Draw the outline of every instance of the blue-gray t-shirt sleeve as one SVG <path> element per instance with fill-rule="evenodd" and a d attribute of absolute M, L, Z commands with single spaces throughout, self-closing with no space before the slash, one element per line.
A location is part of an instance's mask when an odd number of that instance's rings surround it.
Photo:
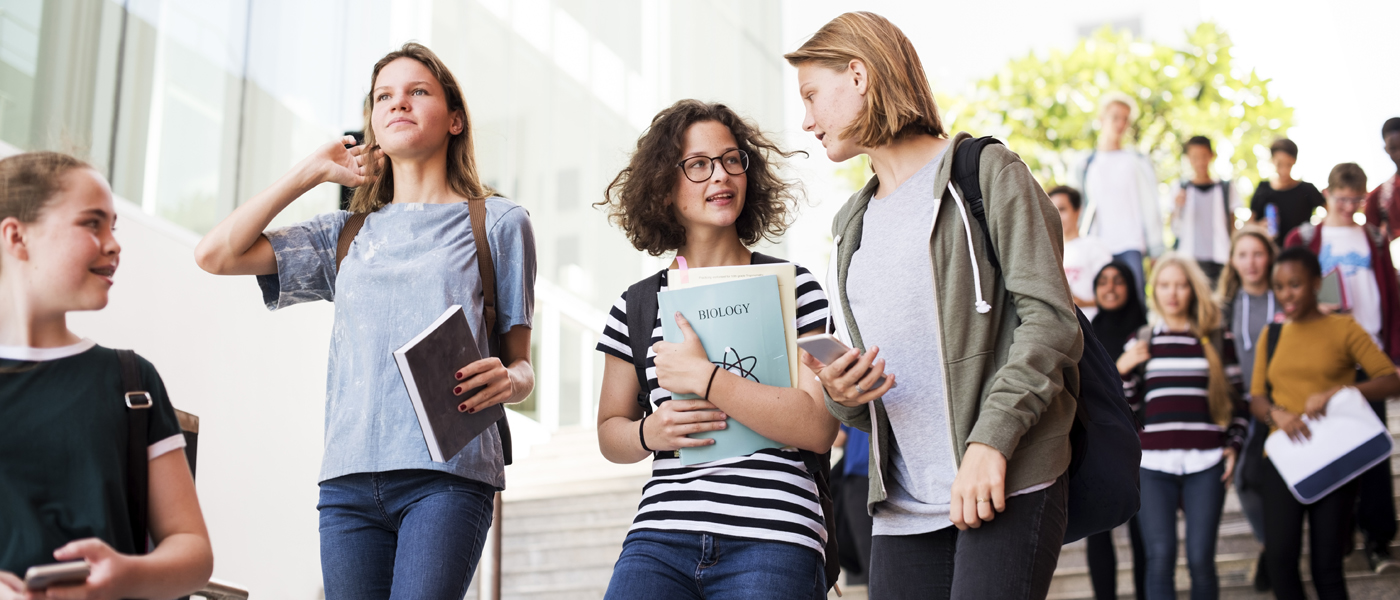
<path fill-rule="evenodd" d="M 265 305 L 270 311 L 301 303 L 319 300 L 333 301 L 336 276 L 335 255 L 338 236 L 350 213 L 346 211 L 335 211 L 318 215 L 308 220 L 286 227 L 265 232 L 275 255 L 278 273 L 270 275 L 261 275 L 257 277 Z"/>
<path fill-rule="evenodd" d="M 534 305 L 534 291 L 537 272 L 535 240 L 532 226 L 527 212 L 523 207 L 515 206 L 508 210 L 493 224 L 488 235 L 494 262 L 497 293 L 497 333 L 506 334 L 512 327 L 520 325 L 531 327 Z"/>

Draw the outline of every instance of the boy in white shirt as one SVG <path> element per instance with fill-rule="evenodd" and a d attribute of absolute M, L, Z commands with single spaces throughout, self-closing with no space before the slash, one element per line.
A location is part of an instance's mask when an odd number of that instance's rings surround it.
<path fill-rule="evenodd" d="M 1210 140 L 1203 136 L 1194 136 L 1187 141 L 1184 150 L 1193 172 L 1192 179 L 1174 183 L 1170 195 L 1174 198 L 1171 226 L 1177 241 L 1177 250 L 1195 259 L 1214 288 L 1224 265 L 1228 260 L 1235 219 L 1233 214 L 1240 204 L 1239 195 L 1232 193 L 1228 182 L 1214 179 L 1209 165 L 1216 157 Z"/>
<path fill-rule="evenodd" d="M 1059 212 L 1064 238 L 1063 268 L 1075 303 L 1088 318 L 1092 319 L 1097 312 L 1094 287 L 1094 280 L 1098 272 L 1113 260 L 1113 255 L 1102 242 L 1094 237 L 1081 235 L 1078 226 L 1081 204 L 1081 194 L 1074 188 L 1067 186 L 1057 186 L 1047 193 Z"/>
<path fill-rule="evenodd" d="M 1083 194 L 1083 218 L 1079 225 L 1081 235 L 1096 236 L 1113 255 L 1114 259 L 1125 263 L 1133 270 L 1138 286 L 1139 299 L 1146 305 L 1144 259 L 1154 259 L 1164 252 L 1162 219 L 1157 178 L 1152 160 L 1124 140 L 1139 115 L 1139 109 L 1133 97 L 1121 92 L 1104 93 L 1099 102 L 1099 122 L 1101 126 L 1097 147 L 1072 173 L 1073 183 Z"/>

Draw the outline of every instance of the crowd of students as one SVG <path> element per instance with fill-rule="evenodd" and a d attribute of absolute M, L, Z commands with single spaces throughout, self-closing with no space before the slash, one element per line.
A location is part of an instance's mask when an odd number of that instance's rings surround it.
<path fill-rule="evenodd" d="M 1178 511 L 1183 515 L 1191 598 L 1217 598 L 1216 542 L 1227 487 L 1234 485 L 1253 535 L 1264 547 L 1255 570 L 1254 587 L 1282 598 L 1305 598 L 1298 570 L 1304 520 L 1308 522 L 1311 573 L 1319 598 L 1347 598 L 1342 562 L 1356 547 L 1354 531 L 1359 529 L 1367 565 L 1377 573 L 1400 571 L 1389 549 L 1397 531 L 1390 461 L 1386 459 L 1318 501 L 1303 505 L 1288 490 L 1263 445 L 1273 430 L 1302 441 L 1308 437 L 1305 417 L 1324 418 L 1328 401 L 1344 386 L 1355 386 L 1384 424 L 1387 398 L 1400 392 L 1393 364 L 1400 354 L 1400 289 L 1390 252 L 1396 224 L 1390 216 L 1400 184 L 1400 117 L 1383 124 L 1381 136 L 1398 172 L 1368 194 L 1365 173 L 1353 162 L 1335 166 L 1323 191 L 1291 176 L 1299 148 L 1289 139 L 1277 139 L 1270 147 L 1275 176 L 1259 183 L 1250 203 L 1248 220 L 1235 217 L 1243 203 L 1233 182 L 1216 178 L 1209 169 L 1215 157 L 1209 137 L 1191 136 L 1182 149 L 1192 177 L 1172 184 L 1160 202 L 1147 187 L 1131 185 L 1145 168 L 1142 160 L 1102 160 L 1122 151 L 1123 141 L 1103 140 L 1080 177 L 1084 190 L 1062 185 L 1049 192 L 1060 212 L 1065 241 L 1064 270 L 1078 305 L 1093 308 L 1094 334 L 1116 360 L 1126 395 L 1138 415 L 1142 445 L 1140 513 L 1128 524 L 1137 598 L 1175 598 Z M 1096 598 L 1117 598 L 1115 549 L 1109 531 L 1089 537 L 1086 552 Z M 1105 137 L 1123 135 L 1117 121 L 1136 110 L 1129 96 L 1106 96 L 1100 114 Z M 1175 244 L 1170 251 L 1136 232 L 1159 229 L 1160 215 L 1166 215 Z M 1090 222 L 1080 208 L 1091 198 L 1097 201 L 1097 219 Z M 1281 324 L 1272 355 L 1267 351 L 1269 324 Z M 1326 276 L 1332 276 L 1326 303 L 1318 300 Z"/>
<path fill-rule="evenodd" d="M 1285 139 L 1274 145 L 1278 178 L 1260 184 L 1252 209 L 1269 228 L 1235 228 L 1233 184 L 1213 179 L 1211 141 L 1193 137 L 1184 148 L 1195 172 L 1159 203 L 1153 166 L 1125 137 L 1138 109 L 1129 95 L 1105 95 L 1101 144 L 1077 169 L 1078 185 L 1044 192 L 1017 155 L 999 144 L 979 146 L 972 181 L 955 174 L 955 162 L 973 138 L 946 130 L 916 50 L 896 25 L 872 13 L 845 13 L 784 58 L 797 69 L 804 121 L 832 162 L 867 155 L 875 175 L 837 213 L 826 283 L 796 267 L 796 329 L 801 337 L 834 333 L 853 348 L 827 364 L 803 352 L 798 387 L 763 385 L 714 365 L 681 314 L 659 314 L 646 300 L 668 286 L 666 269 L 639 282 L 618 297 L 597 347 L 605 356 L 597 432 L 602 455 L 616 462 L 652 461 L 652 473 L 608 585 L 607 598 L 824 598 L 837 579 L 836 539 L 855 551 L 845 564 L 876 598 L 1045 598 L 1069 522 L 1071 435 L 1087 334 L 1106 347 L 1142 420 L 1141 512 L 1130 522 L 1140 595 L 1174 598 L 1177 510 L 1184 509 L 1193 598 L 1216 595 L 1215 542 L 1227 486 L 1236 482 L 1279 598 L 1302 598 L 1297 567 L 1302 520 L 1310 522 L 1314 581 L 1325 598 L 1346 596 L 1340 565 L 1357 518 L 1377 571 L 1395 566 L 1386 551 L 1396 532 L 1388 465 L 1308 506 L 1292 501 L 1259 443 L 1270 429 L 1306 438 L 1304 415 L 1322 415 L 1330 391 L 1352 384 L 1378 407 L 1400 388 L 1391 357 L 1400 349 L 1395 273 L 1387 250 L 1397 179 L 1371 194 L 1379 216 L 1364 230 L 1351 221 L 1365 194 L 1365 178 L 1354 165 L 1340 165 L 1329 182 L 1326 221 L 1311 225 L 1317 190 L 1289 176 L 1298 149 Z M 463 397 L 462 413 L 522 401 L 535 386 L 529 351 L 536 275 L 534 239 L 527 211 L 483 185 L 476 171 L 471 120 L 458 82 L 433 51 L 412 42 L 380 59 L 371 73 L 365 140 L 330 141 L 237 209 L 200 240 L 194 260 L 211 274 L 256 276 L 269 310 L 315 300 L 334 301 L 320 498 L 321 562 L 327 598 L 462 598 L 477 566 L 511 449 L 504 419 L 444 463 L 431 460 L 391 353 L 450 305 L 464 305 L 482 357 L 439 384 Z M 179 597 L 207 581 L 214 562 L 170 399 L 150 363 L 134 363 L 148 410 L 133 406 L 119 354 L 67 329 L 66 312 L 103 308 L 120 258 L 111 190 L 92 167 L 59 153 L 28 153 L 0 161 L 0 417 L 10 426 L 0 440 L 0 598 Z M 658 113 L 599 204 L 636 249 L 694 268 L 776 262 L 751 247 L 784 234 L 800 192 L 780 175 L 785 153 L 750 122 L 723 104 L 684 99 Z M 714 443 L 691 435 L 723 429 L 731 418 L 784 446 L 729 459 L 682 465 L 677 450 Z M 349 208 L 273 230 L 272 219 L 314 186 L 328 181 L 356 189 Z M 17 574 L 34 565 L 76 558 L 90 563 L 87 579 L 30 591 Z M 1096 582 L 1113 578 L 1112 540 L 1099 533 L 1088 542 Z M 1318 282 L 1333 269 L 1345 275 L 1346 306 L 1318 306 Z M 149 461 L 149 481 L 134 480 L 119 458 L 130 445 Z M 1268 323 L 1285 322 L 1273 361 L 1259 361 Z M 1386 146 L 1400 165 L 1400 119 L 1386 125 Z M 685 341 L 662 340 L 663 319 L 676 322 Z M 847 447 L 835 473 L 827 459 L 838 436 Z M 1165 251 L 1167 213 L 1177 250 Z M 149 426 L 140 437 L 126 428 L 140 419 Z M 1082 333 L 1076 305 L 1093 318 Z M 862 515 L 837 521 L 834 506 Z M 1294 247 L 1276 256 L 1277 238 Z"/>

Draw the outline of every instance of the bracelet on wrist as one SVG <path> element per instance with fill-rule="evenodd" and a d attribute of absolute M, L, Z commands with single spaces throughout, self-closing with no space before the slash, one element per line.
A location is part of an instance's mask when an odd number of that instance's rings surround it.
<path fill-rule="evenodd" d="M 639 423 L 639 436 L 640 444 L 643 450 L 649 453 L 653 453 L 656 451 L 650 448 L 649 448 L 645 440 L 644 427 L 646 418 L 651 415 L 644 415 Z"/>
<path fill-rule="evenodd" d="M 720 365 L 715 365 L 707 384 L 705 393 L 702 397 L 703 399 L 708 400 L 713 383 L 716 376 L 720 369 Z"/>

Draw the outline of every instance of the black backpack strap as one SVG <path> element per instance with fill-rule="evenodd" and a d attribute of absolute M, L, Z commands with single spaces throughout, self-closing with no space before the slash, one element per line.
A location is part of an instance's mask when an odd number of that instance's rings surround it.
<path fill-rule="evenodd" d="M 983 234 L 984 252 L 995 269 L 1000 271 L 1001 267 L 990 234 L 986 216 L 979 176 L 980 160 L 981 153 L 987 145 L 1003 143 L 991 136 L 987 136 L 965 141 L 958 146 L 953 157 L 952 178 L 961 191 L 970 211 L 980 226 Z"/>
<path fill-rule="evenodd" d="M 153 403 L 151 397 L 142 384 L 139 365 L 136 355 L 132 350 L 115 350 L 120 366 L 123 391 L 123 401 L 126 407 L 128 426 L 127 461 L 127 484 L 128 514 L 136 555 L 145 554 L 147 549 L 149 468 L 147 444 L 150 409 Z"/>
<path fill-rule="evenodd" d="M 836 583 L 840 573 L 839 549 L 837 539 L 837 527 L 834 503 L 831 491 L 831 472 L 830 451 L 820 454 L 805 450 L 798 450 L 807 469 L 815 482 L 822 511 L 827 538 L 824 548 L 824 564 L 827 588 L 831 589 Z"/>
<path fill-rule="evenodd" d="M 1267 369 L 1271 361 L 1277 347 L 1281 333 L 1282 323 L 1268 323 L 1266 343 L 1266 364 L 1265 381 L 1266 393 L 1271 404 L 1273 403 L 1272 394 L 1272 386 L 1267 374 Z"/>
<path fill-rule="evenodd" d="M 655 325 L 659 308 L 657 296 L 660 290 L 661 280 L 667 271 L 663 270 L 632 285 L 627 291 L 626 310 L 629 343 L 634 367 L 639 385 L 637 401 L 644 415 L 650 415 L 653 409 L 650 402 L 649 379 L 646 374 L 647 366 L 647 354 L 652 344 L 652 332 Z"/>

